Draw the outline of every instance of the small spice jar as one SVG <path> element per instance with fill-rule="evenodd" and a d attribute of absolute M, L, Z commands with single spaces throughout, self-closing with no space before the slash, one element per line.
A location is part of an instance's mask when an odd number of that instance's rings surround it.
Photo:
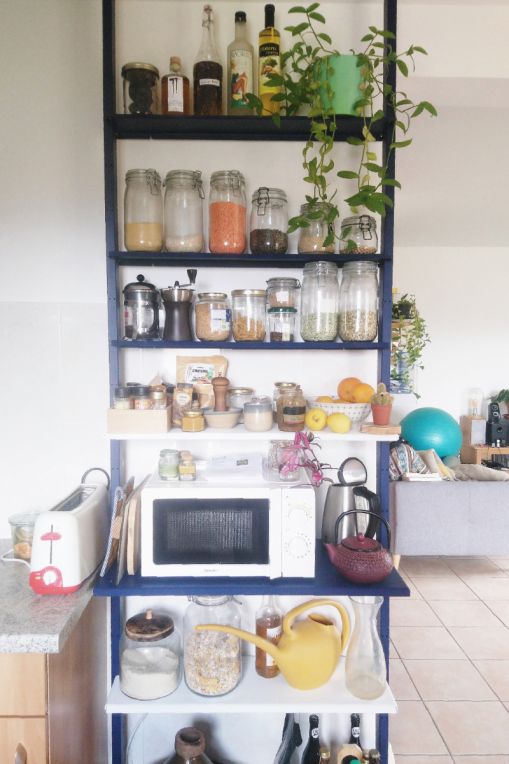
<path fill-rule="evenodd" d="M 240 289 L 232 291 L 233 338 L 237 341 L 263 341 L 266 333 L 265 324 L 265 311 L 266 291 L 255 289 Z"/>
<path fill-rule="evenodd" d="M 161 178 L 155 169 L 131 169 L 126 174 L 126 184 L 124 198 L 124 244 L 127 251 L 137 251 L 156 252 L 161 250 L 163 245 L 163 205 L 161 189 Z"/>
<path fill-rule="evenodd" d="M 325 218 L 331 211 L 331 205 L 324 202 L 319 202 L 314 204 L 303 204 L 300 209 L 300 215 L 307 218 L 309 226 L 300 229 L 298 244 L 298 250 L 299 254 L 327 253 L 334 254 L 335 250 L 335 239 L 333 238 L 331 244 L 323 245 L 329 234 L 334 234 L 334 224 L 326 222 Z M 319 219 L 314 219 L 308 216 L 320 213 Z"/>
<path fill-rule="evenodd" d="M 131 388 L 133 396 L 133 408 L 139 410 L 148 410 L 153 408 L 153 403 L 150 397 L 150 390 L 149 386 L 140 385 L 136 387 Z"/>
<path fill-rule="evenodd" d="M 196 465 L 193 460 L 192 454 L 188 451 L 180 451 L 180 460 L 178 468 L 178 472 L 179 480 L 184 481 L 192 481 L 196 480 Z"/>
<path fill-rule="evenodd" d="M 201 410 L 189 410 L 182 413 L 182 431 L 187 432 L 199 432 L 205 430 L 205 420 Z"/>
<path fill-rule="evenodd" d="M 341 224 L 341 235 L 339 245 L 339 250 L 341 254 L 376 254 L 378 247 L 378 240 L 376 228 L 376 220 L 372 216 L 366 215 L 360 215 L 358 216 L 351 216 L 344 219 Z"/>
<path fill-rule="evenodd" d="M 268 307 L 287 307 L 298 308 L 300 282 L 297 278 L 275 277 L 267 280 L 267 301 Z"/>
<path fill-rule="evenodd" d="M 245 427 L 247 431 L 262 432 L 270 430 L 273 426 L 272 403 L 271 399 L 267 395 L 254 398 L 244 404 L 243 414 Z"/>
<path fill-rule="evenodd" d="M 288 391 L 294 390 L 298 387 L 297 383 L 289 382 L 277 382 L 274 384 L 273 399 L 273 411 L 274 421 L 276 421 L 277 401 L 281 394 Z"/>
<path fill-rule="evenodd" d="M 123 693 L 135 699 L 150 700 L 169 695 L 177 688 L 181 678 L 181 665 L 180 660 L 181 642 L 179 633 L 175 626 L 172 618 L 164 614 L 158 614 L 150 610 L 132 617 L 126 622 L 124 638 L 121 647 L 120 672 L 120 687 Z"/>
<path fill-rule="evenodd" d="M 173 449 L 162 449 L 160 453 L 158 465 L 158 473 L 161 480 L 170 481 L 178 479 L 178 474 L 179 452 Z"/>
<path fill-rule="evenodd" d="M 231 312 L 226 293 L 215 292 L 199 293 L 195 305 L 195 332 L 198 339 L 206 341 L 224 341 L 229 339 L 231 331 Z"/>
<path fill-rule="evenodd" d="M 247 387 L 230 387 L 227 392 L 227 400 L 228 408 L 239 408 L 242 412 L 239 419 L 239 422 L 243 422 L 243 406 L 254 397 L 254 389 Z"/>
<path fill-rule="evenodd" d="M 209 249 L 212 254 L 241 254 L 245 252 L 246 246 L 246 204 L 245 181 L 243 175 L 235 170 L 214 172 L 211 177 L 210 184 L 209 207 Z"/>
<path fill-rule="evenodd" d="M 270 342 L 287 342 L 294 341 L 294 336 L 296 316 L 297 312 L 296 308 L 288 307 L 273 307 L 268 309 L 269 329 L 269 334 Z"/>
<path fill-rule="evenodd" d="M 159 99 L 158 95 L 159 73 L 158 68 L 148 63 L 138 62 L 131 62 L 124 65 L 121 70 L 123 81 L 123 109 L 125 114 L 159 114 Z"/>
<path fill-rule="evenodd" d="M 150 389 L 149 395 L 152 402 L 152 408 L 158 410 L 165 410 L 167 406 L 167 397 L 166 388 L 163 386 L 158 386 L 152 387 Z"/>
<path fill-rule="evenodd" d="M 378 333 L 378 296 L 377 263 L 357 261 L 344 264 L 339 297 L 339 337 L 345 341 L 373 341 Z"/>
<path fill-rule="evenodd" d="M 250 220 L 250 249 L 252 254 L 286 254 L 288 249 L 288 237 L 287 233 L 288 223 L 287 198 L 284 191 L 276 188 L 261 187 L 252 194 L 252 206 Z"/>
<path fill-rule="evenodd" d="M 133 408 L 133 400 L 130 391 L 131 390 L 127 387 L 120 386 L 115 388 L 113 403 L 113 409 L 129 409 Z"/>
<path fill-rule="evenodd" d="M 337 331 L 339 290 L 337 266 L 333 263 L 322 261 L 307 263 L 304 268 L 303 277 L 301 307 L 301 322 L 300 331 L 303 340 L 311 342 L 320 341 L 332 341 L 336 339 Z"/>
<path fill-rule="evenodd" d="M 281 431 L 290 432 L 294 432 L 303 430 L 305 426 L 306 402 L 301 389 L 298 385 L 295 390 L 287 390 L 280 395 L 277 401 L 277 421 L 278 427 Z"/>
<path fill-rule="evenodd" d="M 204 195 L 200 171 L 175 170 L 167 173 L 165 180 L 164 213 L 165 247 L 168 252 L 202 252 L 204 247 L 203 222 L 203 203 Z"/>

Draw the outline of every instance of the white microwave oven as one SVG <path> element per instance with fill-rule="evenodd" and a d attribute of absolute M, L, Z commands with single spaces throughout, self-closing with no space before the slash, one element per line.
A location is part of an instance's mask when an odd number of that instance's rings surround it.
<path fill-rule="evenodd" d="M 286 577 L 313 578 L 315 573 L 315 492 L 311 486 L 286 486 L 261 480 L 241 485 L 209 483 L 204 481 L 182 482 L 165 482 L 154 476 L 143 488 L 141 498 L 141 575 L 147 577 L 251 577 L 256 576 L 274 578 Z"/>

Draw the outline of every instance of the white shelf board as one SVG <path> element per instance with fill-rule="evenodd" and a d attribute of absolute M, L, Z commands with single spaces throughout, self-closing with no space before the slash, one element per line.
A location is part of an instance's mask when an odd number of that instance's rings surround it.
<path fill-rule="evenodd" d="M 293 689 L 281 675 L 272 679 L 264 679 L 255 672 L 253 656 L 243 656 L 243 673 L 240 683 L 232 692 L 220 697 L 206 697 L 198 695 L 190 690 L 183 679 L 175 692 L 166 697 L 149 701 L 142 701 L 129 698 L 120 690 L 119 677 L 117 676 L 109 693 L 105 708 L 107 713 L 135 714 L 204 713 L 340 713 L 396 713 L 397 704 L 388 685 L 380 698 L 370 701 L 359 699 L 350 694 L 345 688 L 344 673 L 345 657 L 341 658 L 339 667 L 329 682 L 317 689 L 304 691 Z"/>
<path fill-rule="evenodd" d="M 273 439 L 277 439 L 293 441 L 295 433 L 291 432 L 282 432 L 275 425 L 271 430 L 264 432 L 247 431 L 242 424 L 230 429 L 209 428 L 197 433 L 183 432 L 176 428 L 164 433 L 108 433 L 109 440 L 148 440 L 191 441 L 195 443 L 199 441 L 234 441 L 267 442 Z M 383 441 L 390 442 L 398 439 L 398 435 L 377 435 L 362 433 L 358 430 L 354 429 L 345 434 L 335 433 L 328 429 L 314 433 L 321 442 L 338 442 L 357 441 L 370 442 Z"/>

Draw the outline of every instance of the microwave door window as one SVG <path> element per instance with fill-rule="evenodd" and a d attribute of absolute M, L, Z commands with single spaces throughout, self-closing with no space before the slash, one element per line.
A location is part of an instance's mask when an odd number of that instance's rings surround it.
<path fill-rule="evenodd" d="M 178 564 L 182 565 L 205 564 L 269 564 L 269 499 L 182 499 L 154 499 L 153 506 L 153 558 L 155 564 Z"/>

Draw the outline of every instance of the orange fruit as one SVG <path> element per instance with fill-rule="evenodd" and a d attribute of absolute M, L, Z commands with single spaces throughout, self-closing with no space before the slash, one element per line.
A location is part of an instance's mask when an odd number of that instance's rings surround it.
<path fill-rule="evenodd" d="M 319 396 L 316 398 L 316 402 L 327 403 L 331 403 L 335 402 L 333 397 L 326 395 L 324 396 Z"/>
<path fill-rule="evenodd" d="M 372 396 L 375 392 L 373 387 L 367 383 L 359 383 L 353 390 L 353 401 L 357 403 L 369 403 Z"/>
<path fill-rule="evenodd" d="M 353 377 L 348 377 L 343 379 L 339 382 L 337 390 L 338 396 L 343 401 L 350 402 L 354 402 L 353 393 L 356 386 L 362 384 L 360 379 Z"/>

